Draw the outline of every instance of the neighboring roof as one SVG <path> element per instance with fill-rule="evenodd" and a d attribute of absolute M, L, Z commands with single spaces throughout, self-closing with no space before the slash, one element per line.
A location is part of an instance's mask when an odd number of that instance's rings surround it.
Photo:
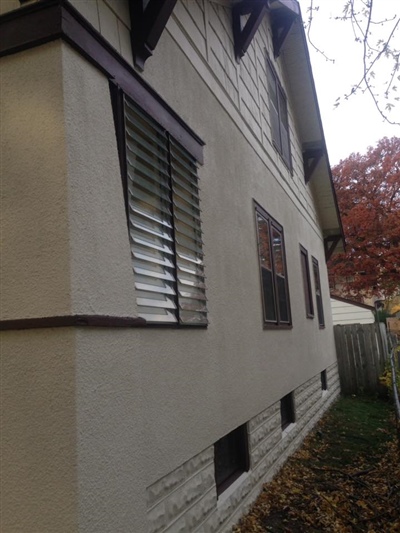
<path fill-rule="evenodd" d="M 331 299 L 332 299 L 345 303 L 360 307 L 360 308 L 367 309 L 375 312 L 375 308 L 376 307 L 365 304 L 349 299 L 332 295 L 330 295 Z"/>
<path fill-rule="evenodd" d="M 370 306 L 342 298 L 331 297 L 330 301 L 332 314 L 333 326 L 340 325 L 363 324 L 371 324 L 375 322 L 375 313 L 373 312 L 374 308 Z"/>

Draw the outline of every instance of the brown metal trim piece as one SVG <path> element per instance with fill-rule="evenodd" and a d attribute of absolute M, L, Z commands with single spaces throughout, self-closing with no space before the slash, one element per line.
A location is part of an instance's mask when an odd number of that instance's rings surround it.
<path fill-rule="evenodd" d="M 334 235 L 328 236 L 324 238 L 325 258 L 327 263 L 329 261 L 333 253 L 339 242 L 342 239 L 342 235 L 338 234 L 340 235 Z"/>
<path fill-rule="evenodd" d="M 111 79 L 144 110 L 162 126 L 171 133 L 175 139 L 181 143 L 199 163 L 203 164 L 203 150 L 204 142 L 178 115 L 139 75 L 111 45 L 87 21 L 67 0 L 43 0 L 34 4 L 30 4 L 0 16 L 0 57 L 12 54 L 44 44 L 57 39 L 62 39 L 68 43 L 83 56 Z"/>
<path fill-rule="evenodd" d="M 135 64 L 140 70 L 143 70 L 145 61 L 151 56 L 164 30 L 170 16 L 176 4 L 177 0 L 150 0 L 145 8 L 142 0 L 129 0 L 131 19 L 131 25 L 132 29 L 131 36 L 132 48 Z"/>
<path fill-rule="evenodd" d="M 68 315 L 64 316 L 55 316 L 32 318 L 28 318 L 5 320 L 0 321 L 0 331 L 46 328 L 63 327 L 100 327 L 109 328 L 122 327 L 129 328 L 140 327 L 146 325 L 146 320 L 139 317 L 124 317 L 104 315 Z"/>

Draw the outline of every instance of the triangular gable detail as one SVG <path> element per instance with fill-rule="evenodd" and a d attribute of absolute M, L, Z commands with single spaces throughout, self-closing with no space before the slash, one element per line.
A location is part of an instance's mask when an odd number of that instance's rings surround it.
<path fill-rule="evenodd" d="M 274 55 L 278 58 L 284 42 L 295 20 L 300 14 L 298 3 L 294 0 L 242 0 L 233 4 L 232 13 L 234 44 L 236 60 L 239 61 L 246 52 L 263 18 L 267 11 L 271 13 L 271 18 L 273 38 Z M 247 20 L 243 24 L 244 16 Z"/>

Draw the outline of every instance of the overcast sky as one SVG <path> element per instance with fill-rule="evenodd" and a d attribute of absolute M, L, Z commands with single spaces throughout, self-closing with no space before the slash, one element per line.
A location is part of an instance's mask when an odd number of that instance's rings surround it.
<path fill-rule="evenodd" d="M 350 92 L 352 86 L 356 84 L 362 76 L 363 69 L 362 58 L 363 45 L 355 42 L 354 35 L 350 23 L 332 20 L 335 15 L 339 15 L 346 0 L 314 0 L 314 6 L 321 6 L 312 23 L 311 34 L 312 41 L 329 57 L 335 60 L 335 64 L 327 61 L 308 44 L 330 162 L 333 166 L 353 152 L 364 153 L 369 146 L 374 145 L 383 137 L 400 136 L 400 126 L 392 126 L 382 119 L 369 95 L 360 93 L 345 100 L 344 95 Z M 400 16 L 400 0 L 374 0 L 373 19 L 382 20 L 386 17 Z M 386 36 L 395 23 L 391 22 L 386 28 L 376 24 L 373 29 L 377 42 L 379 32 Z M 375 69 L 377 83 L 382 80 L 386 81 L 390 71 L 384 65 L 381 70 Z M 311 0 L 300 0 L 304 22 L 308 19 L 307 9 Z M 395 109 L 388 115 L 400 123 L 400 101 Z M 400 48 L 400 26 L 394 34 L 396 48 Z M 341 97 L 339 106 L 335 109 L 334 105 L 338 97 Z M 397 81 L 398 91 L 400 97 L 400 81 Z"/>

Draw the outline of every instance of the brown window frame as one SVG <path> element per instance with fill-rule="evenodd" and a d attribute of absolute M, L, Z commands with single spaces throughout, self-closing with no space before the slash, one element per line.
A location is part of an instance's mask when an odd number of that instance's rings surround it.
<path fill-rule="evenodd" d="M 293 391 L 281 398 L 280 403 L 281 426 L 282 432 L 290 425 L 296 422 L 296 418 L 294 396 Z"/>
<path fill-rule="evenodd" d="M 312 257 L 312 263 L 314 279 L 316 300 L 317 308 L 318 321 L 320 329 L 325 328 L 325 323 L 323 305 L 321 286 L 320 278 L 319 265 L 318 260 L 314 257 Z"/>
<path fill-rule="evenodd" d="M 249 470 L 250 466 L 247 425 L 243 424 L 220 439 L 214 445 L 214 464 L 215 480 L 217 492 L 218 497 L 241 475 Z"/>
<path fill-rule="evenodd" d="M 264 328 L 281 328 L 286 329 L 292 327 L 292 323 L 288 277 L 284 233 L 283 227 L 257 203 L 254 201 L 258 252 L 263 313 Z M 259 222 L 259 216 L 267 224 L 271 267 L 267 268 L 263 264 Z M 283 275 L 277 274 L 276 261 L 276 257 L 273 246 L 273 232 L 278 233 L 281 241 L 281 246 Z M 278 289 L 282 287 L 282 278 L 285 298 L 286 309 L 282 308 L 279 295 L 283 293 Z M 269 292 L 270 297 L 270 301 L 266 302 L 266 296 Z M 267 281 L 270 281 L 270 291 L 268 291 Z M 285 312 L 287 315 L 287 319 L 281 317 Z M 267 273 L 270 273 L 270 280 L 267 279 Z"/>
<path fill-rule="evenodd" d="M 278 152 L 282 160 L 292 174 L 293 171 L 291 148 L 288 107 L 287 102 L 287 98 L 277 73 L 270 59 L 267 57 L 267 82 L 270 108 L 271 130 L 272 141 L 273 145 Z M 273 101 L 273 92 L 276 96 L 276 106 Z"/>
<path fill-rule="evenodd" d="M 307 318 L 314 319 L 314 307 L 312 291 L 311 282 L 310 270 L 309 265 L 308 252 L 305 247 L 300 244 L 300 257 L 302 273 L 304 291 L 305 301 L 306 314 Z"/>

